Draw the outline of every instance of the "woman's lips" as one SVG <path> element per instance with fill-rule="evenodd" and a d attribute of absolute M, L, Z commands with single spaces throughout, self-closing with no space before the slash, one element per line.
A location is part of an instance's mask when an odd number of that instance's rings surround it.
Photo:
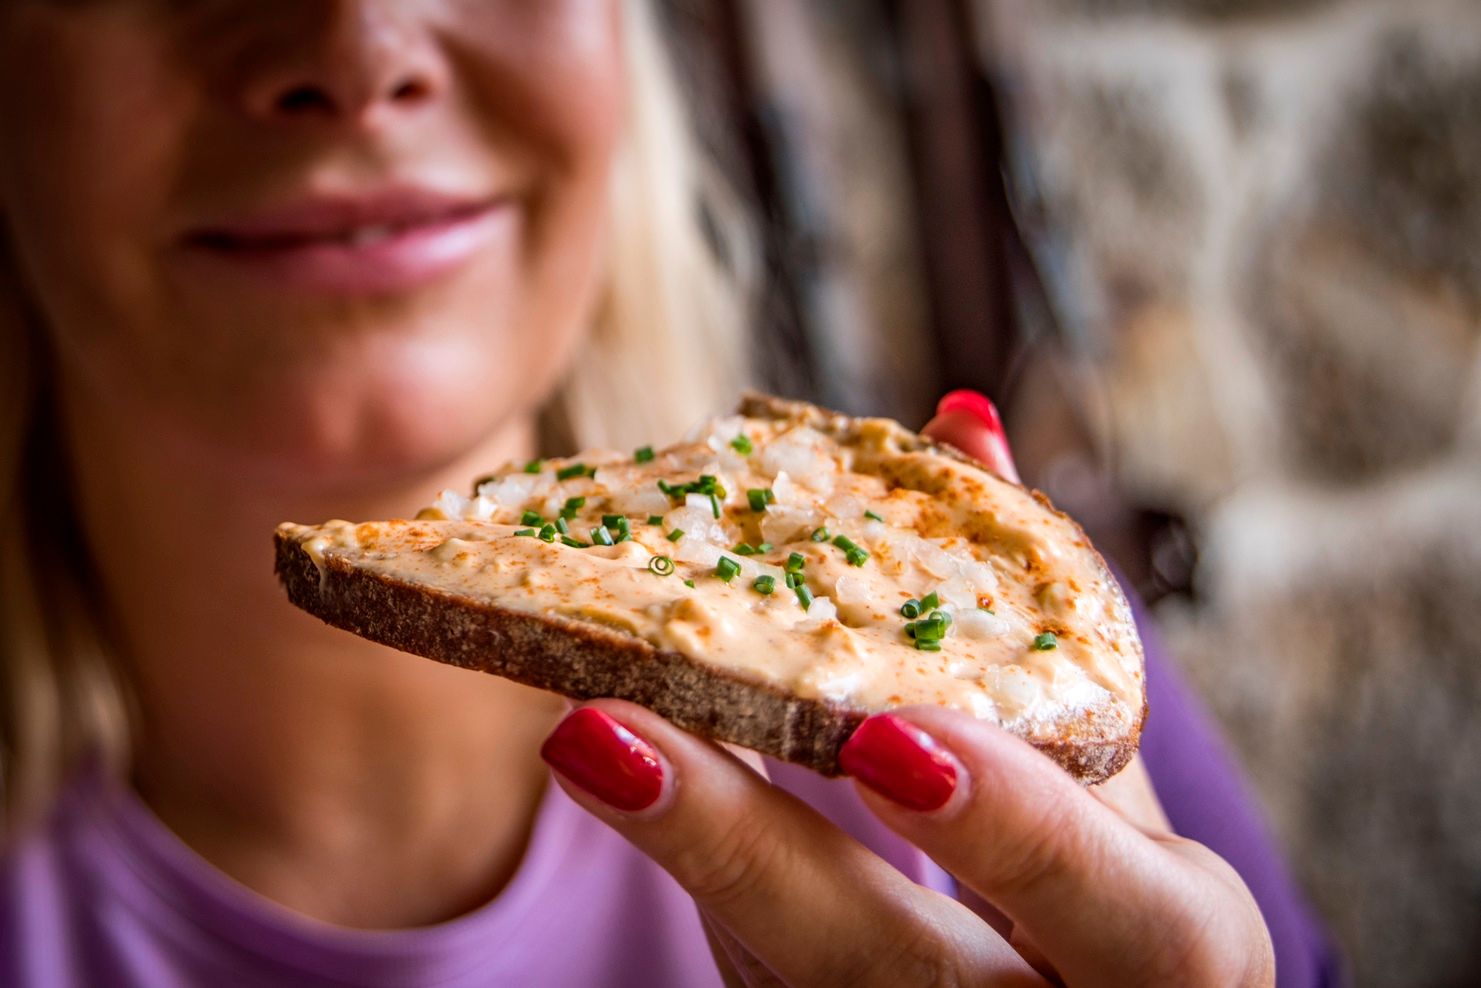
<path fill-rule="evenodd" d="M 189 230 L 182 240 L 190 259 L 218 269 L 272 282 L 275 287 L 344 295 L 392 294 L 417 289 L 455 270 L 489 247 L 507 229 L 513 209 L 510 200 L 501 197 L 469 198 L 413 189 L 391 191 L 369 196 L 308 199 Z"/>

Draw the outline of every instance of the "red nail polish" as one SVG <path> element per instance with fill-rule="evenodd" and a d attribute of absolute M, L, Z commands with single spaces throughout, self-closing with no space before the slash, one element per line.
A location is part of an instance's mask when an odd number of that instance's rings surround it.
<path fill-rule="evenodd" d="M 889 714 L 872 716 L 862 723 L 840 751 L 840 764 L 845 772 L 880 794 L 910 809 L 923 812 L 939 809 L 949 800 L 957 785 L 957 768 L 954 760 L 930 735 L 904 720 Z"/>
<path fill-rule="evenodd" d="M 1006 441 L 1005 431 L 998 410 L 992 401 L 984 395 L 974 390 L 961 389 L 950 392 L 941 398 L 937 407 L 937 415 L 944 415 L 953 412 L 965 412 L 976 418 L 997 437 Z"/>
<path fill-rule="evenodd" d="M 541 747 L 541 757 L 553 768 L 582 789 L 619 810 L 634 812 L 652 805 L 662 792 L 663 768 L 655 750 L 645 741 L 603 712 L 594 708 L 581 708 L 571 714 L 557 726 Z"/>

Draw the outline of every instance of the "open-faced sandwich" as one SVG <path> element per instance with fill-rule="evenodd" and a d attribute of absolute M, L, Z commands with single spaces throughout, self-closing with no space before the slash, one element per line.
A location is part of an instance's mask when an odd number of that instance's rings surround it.
<path fill-rule="evenodd" d="M 580 698 L 615 696 L 646 705 L 687 729 L 836 775 L 839 748 L 870 713 L 910 704 L 942 704 L 995 723 L 1035 745 L 1086 784 L 1117 772 L 1134 754 L 1145 714 L 1142 650 L 1126 600 L 1082 531 L 1038 494 L 998 478 L 979 463 L 885 419 L 852 418 L 796 402 L 750 395 L 735 415 L 711 421 L 676 446 L 512 464 L 477 481 L 470 496 L 447 491 L 413 520 L 284 524 L 276 530 L 277 571 L 293 603 L 336 627 L 409 652 Z"/>

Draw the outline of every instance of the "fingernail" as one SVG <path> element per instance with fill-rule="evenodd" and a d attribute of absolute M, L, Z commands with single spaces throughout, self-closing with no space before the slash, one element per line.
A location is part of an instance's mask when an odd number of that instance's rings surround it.
<path fill-rule="evenodd" d="M 984 395 L 976 391 L 968 389 L 960 389 L 948 393 L 939 400 L 937 408 L 937 415 L 944 415 L 953 412 L 965 412 L 976 418 L 997 437 L 1006 441 L 1005 431 L 998 410 L 992 401 Z"/>
<path fill-rule="evenodd" d="M 932 811 L 943 807 L 956 789 L 958 778 L 956 762 L 947 751 L 926 732 L 893 715 L 884 714 L 871 717 L 862 723 L 840 751 L 840 764 L 846 773 L 885 797 L 910 809 L 922 812 Z"/>
<path fill-rule="evenodd" d="M 541 756 L 549 765 L 574 784 L 614 808 L 628 812 L 641 810 L 653 804 L 663 790 L 663 768 L 655 750 L 645 741 L 603 712 L 594 708 L 581 708 L 566 717 L 548 737 L 541 749 Z"/>

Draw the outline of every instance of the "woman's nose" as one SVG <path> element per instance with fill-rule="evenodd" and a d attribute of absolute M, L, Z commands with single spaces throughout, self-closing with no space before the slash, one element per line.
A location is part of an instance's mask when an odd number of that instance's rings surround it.
<path fill-rule="evenodd" d="M 260 121 L 277 123 L 301 121 L 371 126 L 388 111 L 413 109 L 436 99 L 445 88 L 447 69 L 433 34 L 412 12 L 421 5 L 400 0 L 302 0 L 276 26 L 290 29 L 257 39 L 240 93 L 247 114 Z"/>

